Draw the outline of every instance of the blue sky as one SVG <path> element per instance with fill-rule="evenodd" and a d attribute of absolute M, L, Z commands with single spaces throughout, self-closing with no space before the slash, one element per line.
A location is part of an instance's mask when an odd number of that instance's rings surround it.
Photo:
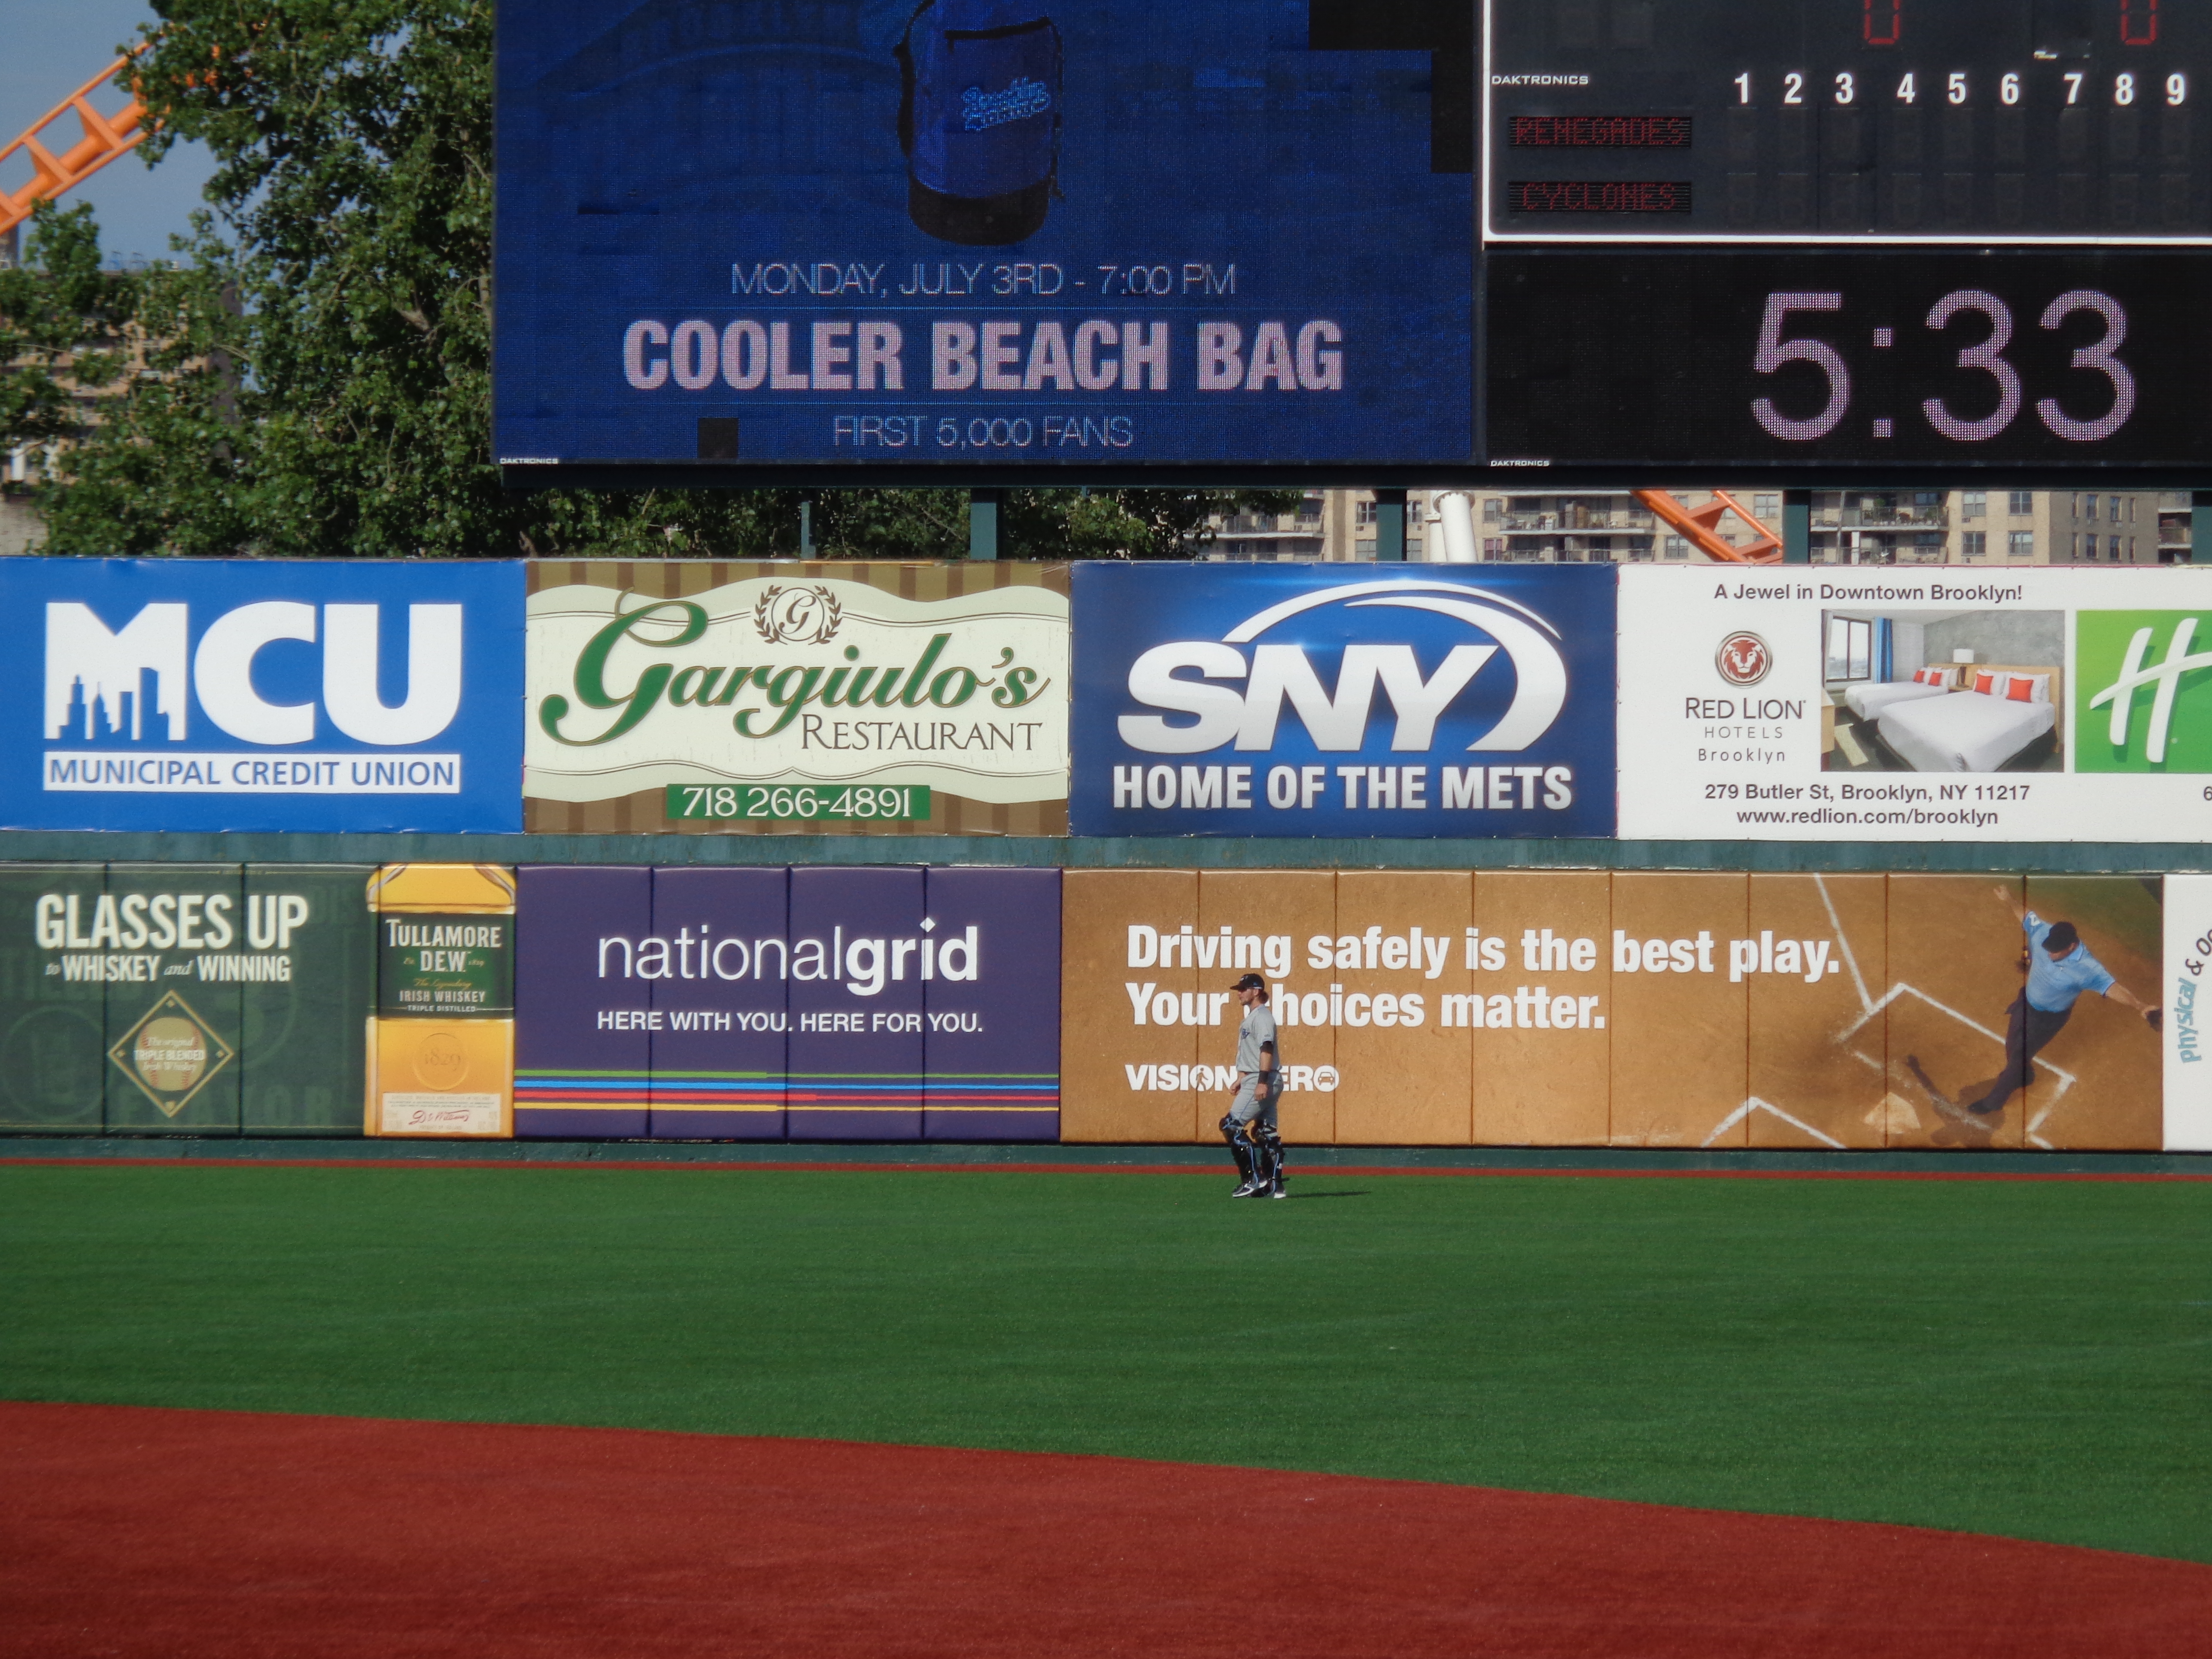
<path fill-rule="evenodd" d="M 9 48 L 0 58 L 0 146 L 11 142 L 29 125 L 113 60 L 117 45 L 135 35 L 138 24 L 153 19 L 151 7 L 138 0 L 0 0 L 0 36 Z M 156 257 L 166 252 L 170 234 L 184 233 L 213 164 L 198 145 L 174 149 L 157 167 L 148 168 L 135 152 L 116 161 L 63 198 L 64 202 L 89 201 L 97 211 L 106 252 L 112 258 Z M 80 136 L 76 119 L 69 116 L 49 137 L 49 148 L 65 148 Z M 19 188 L 30 173 L 19 158 L 0 169 L 0 186 Z M 112 109 L 120 99 L 94 95 L 100 107 Z"/>

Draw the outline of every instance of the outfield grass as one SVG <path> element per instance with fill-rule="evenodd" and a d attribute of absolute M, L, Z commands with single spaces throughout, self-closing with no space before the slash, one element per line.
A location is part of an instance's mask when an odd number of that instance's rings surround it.
<path fill-rule="evenodd" d="M 1295 1202 L 1230 1203 L 1222 1175 L 719 1172 L 644 1169 L 0 1167 L 0 1397 L 421 1418 L 594 1425 L 1096 1453 L 1382 1475 L 1969 1529 L 2212 1560 L 2212 1184 L 1294 1176 Z"/>

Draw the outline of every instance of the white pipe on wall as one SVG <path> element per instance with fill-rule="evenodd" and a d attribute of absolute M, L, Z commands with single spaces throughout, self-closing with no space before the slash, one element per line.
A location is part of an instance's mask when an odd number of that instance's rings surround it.
<path fill-rule="evenodd" d="M 1438 495 L 1435 501 L 1440 523 L 1440 558 L 1432 556 L 1431 561 L 1455 564 L 1479 562 L 1479 547 L 1476 540 L 1471 496 L 1462 491 L 1448 491 Z"/>

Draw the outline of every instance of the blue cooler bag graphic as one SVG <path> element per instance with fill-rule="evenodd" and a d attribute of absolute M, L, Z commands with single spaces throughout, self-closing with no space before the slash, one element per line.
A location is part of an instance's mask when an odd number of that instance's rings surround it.
<path fill-rule="evenodd" d="M 909 215 L 921 230 L 945 240 L 971 246 L 997 246 L 1019 241 L 1043 225 L 1055 187 L 1061 121 L 1062 42 L 1059 29 L 1035 0 L 921 0 L 896 50 L 903 72 L 898 137 L 909 161 Z"/>

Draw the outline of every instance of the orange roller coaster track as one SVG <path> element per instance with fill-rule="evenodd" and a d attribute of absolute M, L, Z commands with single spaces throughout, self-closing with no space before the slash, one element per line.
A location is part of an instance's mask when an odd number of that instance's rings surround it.
<path fill-rule="evenodd" d="M 1713 491 L 1711 503 L 1692 510 L 1663 489 L 1640 489 L 1634 494 L 1656 515 L 1716 562 L 1736 563 L 1778 563 L 1784 557 L 1782 539 L 1725 491 Z M 1753 532 L 1753 540 L 1739 547 L 1718 533 L 1720 521 L 1731 512 Z"/>
<path fill-rule="evenodd" d="M 31 180 L 16 191 L 0 191 L 0 236 L 12 231 L 31 216 L 39 201 L 56 198 L 141 143 L 149 129 L 144 106 L 135 94 L 118 112 L 104 115 L 94 107 L 89 95 L 118 76 L 131 60 L 129 55 L 118 59 L 0 151 L 0 165 L 25 151 L 35 172 Z M 76 116 L 82 130 L 80 139 L 58 155 L 42 139 L 47 130 L 71 113 Z"/>

